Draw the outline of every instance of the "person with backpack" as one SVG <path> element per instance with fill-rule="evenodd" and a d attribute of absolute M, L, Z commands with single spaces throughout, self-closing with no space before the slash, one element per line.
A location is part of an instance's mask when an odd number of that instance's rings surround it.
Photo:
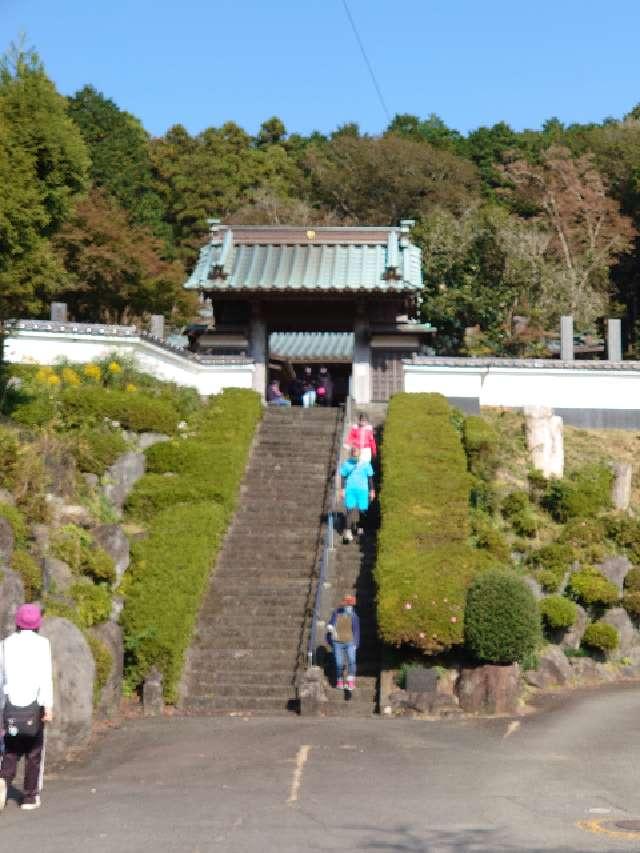
<path fill-rule="evenodd" d="M 346 595 L 340 606 L 334 610 L 328 624 L 328 639 L 332 646 L 336 671 L 336 688 L 351 691 L 356 687 L 356 654 L 360 641 L 360 625 L 359 618 L 354 609 L 356 601 L 354 595 Z M 347 664 L 347 679 L 344 681 L 344 673 L 345 657 Z"/>
<path fill-rule="evenodd" d="M 341 492 L 344 502 L 346 513 L 343 535 L 343 542 L 347 544 L 353 541 L 354 535 L 362 535 L 362 531 L 360 513 L 368 510 L 370 500 L 375 499 L 375 494 L 373 477 L 374 473 L 369 459 L 362 460 L 361 452 L 357 447 L 353 447 L 349 457 L 342 465 L 340 469 L 341 483 Z"/>
<path fill-rule="evenodd" d="M 356 447 L 360 452 L 360 460 L 370 462 L 377 455 L 377 448 L 373 428 L 369 422 L 366 413 L 360 413 L 358 417 L 358 423 L 352 425 L 347 436 L 344 446 L 347 448 Z"/>
<path fill-rule="evenodd" d="M 19 759 L 24 757 L 24 778 L 22 810 L 33 810 L 39 807 L 43 776 L 45 723 L 52 721 L 53 695 L 52 660 L 49 640 L 39 635 L 42 619 L 40 608 L 37 604 L 24 604 L 16 611 L 16 631 L 0 643 L 0 702 L 2 726 L 4 737 L 4 752 L 0 769 L 0 811 L 5 807 L 9 786 L 15 778 Z"/>

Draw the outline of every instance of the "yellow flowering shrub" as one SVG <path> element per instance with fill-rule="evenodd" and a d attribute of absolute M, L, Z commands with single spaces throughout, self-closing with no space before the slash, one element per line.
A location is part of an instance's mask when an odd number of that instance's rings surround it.
<path fill-rule="evenodd" d="M 65 384 L 69 385 L 76 386 L 80 384 L 80 378 L 76 371 L 69 367 L 65 367 L 62 371 L 62 379 Z"/>
<path fill-rule="evenodd" d="M 84 375 L 88 378 L 95 381 L 99 381 L 101 378 L 101 374 L 100 367 L 95 364 L 86 364 L 83 370 Z"/>
<path fill-rule="evenodd" d="M 127 383 L 126 387 L 125 388 L 126 391 L 132 393 L 137 391 L 137 387 L 135 384 L 131 383 Z"/>
<path fill-rule="evenodd" d="M 60 378 L 56 373 L 52 373 L 47 376 L 47 382 L 50 386 L 55 387 L 59 386 L 61 382 Z"/>
<path fill-rule="evenodd" d="M 49 381 L 49 377 L 52 375 L 53 371 L 50 366 L 43 366 L 36 372 L 35 377 L 36 381 L 45 384 Z"/>
<path fill-rule="evenodd" d="M 121 365 L 117 361 L 113 361 L 109 363 L 108 368 L 109 372 L 115 375 L 122 373 L 123 369 Z"/>

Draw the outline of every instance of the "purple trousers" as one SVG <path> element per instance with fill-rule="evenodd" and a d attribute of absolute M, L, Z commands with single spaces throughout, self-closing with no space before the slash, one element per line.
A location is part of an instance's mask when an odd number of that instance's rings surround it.
<path fill-rule="evenodd" d="M 24 778 L 23 793 L 25 798 L 32 798 L 38 795 L 42 786 L 42 775 L 44 759 L 44 724 L 36 736 L 5 736 L 4 742 L 5 748 L 0 769 L 0 778 L 4 779 L 9 787 L 16 775 L 18 760 L 24 756 Z"/>

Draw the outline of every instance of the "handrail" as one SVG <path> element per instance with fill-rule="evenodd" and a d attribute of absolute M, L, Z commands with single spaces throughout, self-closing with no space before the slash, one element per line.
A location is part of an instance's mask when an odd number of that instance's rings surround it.
<path fill-rule="evenodd" d="M 350 423 L 351 401 L 351 380 L 349 386 L 349 394 L 345 403 L 343 422 L 342 435 L 336 451 L 334 469 L 331 486 L 330 498 L 328 502 L 327 523 L 324 535 L 322 554 L 320 560 L 320 569 L 318 577 L 309 638 L 307 653 L 307 660 L 309 668 L 314 663 L 316 647 L 318 622 L 322 596 L 329 566 L 330 557 L 335 548 L 334 539 L 338 512 L 339 474 L 343 446 Z"/>

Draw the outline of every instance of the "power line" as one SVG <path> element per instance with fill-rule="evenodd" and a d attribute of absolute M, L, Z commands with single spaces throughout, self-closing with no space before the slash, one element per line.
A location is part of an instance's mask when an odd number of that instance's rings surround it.
<path fill-rule="evenodd" d="M 345 11 L 350 23 L 364 60 L 368 69 L 371 78 L 376 91 L 377 95 L 388 121 L 392 120 L 391 119 L 390 113 L 383 96 L 371 63 L 369 59 L 355 22 L 348 5 L 347 0 L 342 0 Z"/>

